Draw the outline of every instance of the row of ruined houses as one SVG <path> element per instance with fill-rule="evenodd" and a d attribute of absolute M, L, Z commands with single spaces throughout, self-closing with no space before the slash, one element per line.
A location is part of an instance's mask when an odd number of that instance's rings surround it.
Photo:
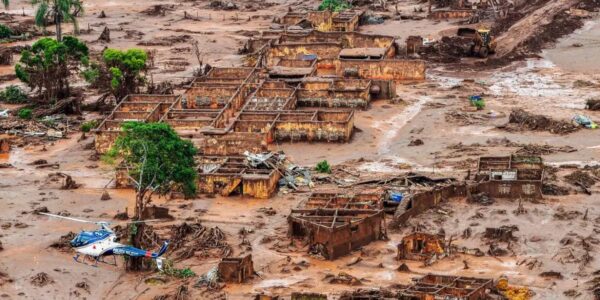
<path fill-rule="evenodd" d="M 101 153 L 107 152 L 120 134 L 123 121 L 166 122 L 182 137 L 190 139 L 198 148 L 199 192 L 226 195 L 236 194 L 259 198 L 268 198 L 276 192 L 282 173 L 273 168 L 256 168 L 247 164 L 243 153 L 259 153 L 267 151 L 270 144 L 278 142 L 349 142 L 353 136 L 355 109 L 368 109 L 371 100 L 396 97 L 395 87 L 398 83 L 424 80 L 426 67 L 424 60 L 395 59 L 396 47 L 393 37 L 355 33 L 361 11 L 347 11 L 342 13 L 327 13 L 326 19 L 339 25 L 328 32 L 312 29 L 292 31 L 287 30 L 269 31 L 249 40 L 245 46 L 247 67 L 212 68 L 204 76 L 195 78 L 182 95 L 127 95 L 95 131 L 95 149 Z M 127 185 L 125 176 L 118 176 L 117 184 Z M 293 23 L 293 13 L 288 13 L 283 19 Z M 324 13 L 314 13 L 323 17 Z M 304 18 L 311 13 L 303 13 Z"/>

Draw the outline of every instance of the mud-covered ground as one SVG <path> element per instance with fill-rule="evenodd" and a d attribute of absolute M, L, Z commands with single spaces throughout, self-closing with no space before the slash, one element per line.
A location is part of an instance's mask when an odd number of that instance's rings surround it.
<path fill-rule="evenodd" d="M 112 189 L 113 167 L 93 158 L 92 137 L 80 140 L 80 133 L 72 133 L 69 137 L 49 144 L 14 148 L 10 154 L 0 157 L 0 163 L 9 163 L 14 167 L 0 169 L 0 240 L 4 249 L 0 253 L 0 297 L 8 299 L 151 299 L 157 295 L 171 294 L 184 283 L 193 299 L 250 299 L 257 291 L 288 296 L 294 291 L 325 292 L 333 296 L 358 287 L 381 287 L 410 282 L 411 278 L 428 273 L 437 273 L 492 278 L 507 275 L 511 283 L 530 287 L 536 294 L 535 299 L 568 299 L 564 291 L 575 290 L 579 299 L 593 299 L 587 288 L 593 272 L 600 269 L 598 253 L 600 211 L 597 185 L 589 196 L 560 179 L 575 169 L 561 168 L 556 175 L 558 181 L 572 190 L 568 196 L 548 196 L 538 203 L 524 202 L 525 214 L 515 214 L 519 201 L 497 201 L 489 206 L 466 203 L 463 199 L 454 199 L 410 221 L 405 228 L 388 230 L 389 240 L 372 243 L 361 250 L 334 261 L 325 261 L 306 255 L 306 249 L 292 247 L 286 235 L 289 210 L 308 197 L 308 192 L 279 194 L 268 200 L 200 196 L 192 200 L 155 199 L 155 203 L 169 207 L 176 221 L 151 224 L 158 227 L 195 219 L 207 226 L 217 226 L 225 232 L 234 254 L 251 253 L 258 276 L 245 284 L 228 284 L 219 292 L 191 287 L 196 279 L 162 281 L 150 280 L 155 274 L 125 273 L 120 260 L 117 267 L 101 264 L 97 268 L 73 262 L 71 254 L 48 247 L 68 231 L 91 230 L 94 226 L 52 219 L 31 213 L 34 209 L 44 206 L 52 213 L 68 212 L 72 216 L 108 221 L 117 213 L 133 209 L 133 191 Z M 429 68 L 426 83 L 398 85 L 399 102 L 377 101 L 366 111 L 358 111 L 355 120 L 356 132 L 351 142 L 344 144 L 288 143 L 271 146 L 273 150 L 283 150 L 298 164 L 310 166 L 324 159 L 335 164 L 344 164 L 360 174 L 395 174 L 412 170 L 431 175 L 463 178 L 481 155 L 507 155 L 528 144 L 574 147 L 575 152 L 553 152 L 543 156 L 546 164 L 554 166 L 600 165 L 600 133 L 585 129 L 563 135 L 542 131 L 508 131 L 497 127 L 506 124 L 513 108 L 566 121 L 576 114 L 585 114 L 600 122 L 600 112 L 584 111 L 585 99 L 598 96 L 600 81 L 595 68 L 568 55 L 565 44 L 583 40 L 587 60 L 594 58 L 593 43 L 585 42 L 597 26 L 591 23 L 562 41 L 543 58 L 513 63 L 503 68 L 476 72 L 458 67 L 433 66 Z M 111 29 L 111 43 L 92 43 L 92 49 L 100 50 L 104 47 L 157 49 L 157 68 L 152 71 L 155 80 L 177 80 L 178 76 L 190 76 L 197 63 L 189 41 L 197 39 L 205 61 L 218 67 L 242 64 L 237 50 L 252 31 L 268 28 L 273 16 L 284 13 L 289 6 L 311 6 L 313 2 L 279 0 L 265 8 L 267 2 L 250 2 L 257 8 L 227 11 L 206 8 L 210 2 L 120 1 L 85 1 L 86 12 L 80 23 L 82 29 L 91 28 L 93 33 L 82 35 L 83 39 L 92 42 L 106 25 Z M 425 267 L 419 262 L 406 262 L 411 272 L 395 271 L 402 262 L 396 260 L 396 245 L 416 224 L 435 233 L 442 227 L 448 236 L 455 236 L 455 244 L 487 251 L 489 244 L 481 235 L 487 226 L 516 225 L 519 229 L 507 255 L 502 257 L 458 255 Z M 384 24 L 364 26 L 362 31 L 390 34 L 404 39 L 413 24 L 426 35 L 452 30 L 457 24 L 424 20 L 387 20 Z M 176 263 L 181 268 L 189 267 L 197 274 L 203 274 L 216 265 L 218 257 L 195 257 Z M 362 286 L 333 285 L 321 281 L 326 275 L 345 272 L 361 279 Z M 58 171 L 71 175 L 81 188 L 62 191 L 47 175 Z M 190 36 L 170 46 L 137 46 L 141 42 L 179 35 Z M 174 4 L 176 8 L 161 16 L 149 16 L 140 12 L 155 4 Z M 469 109 L 467 96 L 482 93 L 486 101 L 485 110 L 475 112 Z M 60 164 L 59 169 L 40 169 L 30 163 L 38 159 Z M 31 6 L 24 1 L 13 1 L 12 11 L 31 13 Z M 51 280 L 42 286 L 33 285 L 31 278 L 44 271 Z M 546 271 L 561 272 L 563 279 L 546 279 L 538 275 Z M 589 247 L 592 260 L 586 264 L 581 263 L 584 253 L 582 243 Z M 251 229 L 244 243 L 239 233 L 242 228 Z M 412 139 L 422 139 L 422 146 L 407 146 Z M 184 10 L 198 20 L 183 20 Z M 473 233 L 468 239 L 461 236 L 466 227 Z M 100 201 L 104 190 L 110 194 L 111 200 Z M 406 3 L 401 9 L 408 11 L 418 4 Z M 265 208 L 272 208 L 276 214 L 265 213 Z M 97 18 L 102 10 L 108 18 Z M 363 260 L 349 266 L 359 256 Z"/>

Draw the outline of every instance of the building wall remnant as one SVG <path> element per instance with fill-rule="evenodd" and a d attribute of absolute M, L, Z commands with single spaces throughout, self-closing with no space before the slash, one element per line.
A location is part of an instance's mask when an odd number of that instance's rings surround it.
<path fill-rule="evenodd" d="M 342 59 L 334 61 L 336 69 L 336 75 L 340 77 L 354 77 L 365 79 L 374 79 L 400 81 L 420 81 L 425 80 L 426 63 L 422 60 L 385 59 L 383 60 L 350 60 Z M 356 74 L 355 76 L 351 75 Z"/>
<path fill-rule="evenodd" d="M 432 259 L 432 257 L 438 257 L 446 255 L 444 237 L 442 236 L 435 235 L 422 232 L 414 232 L 403 237 L 401 242 L 397 245 L 398 251 L 397 260 L 405 260 L 428 261 Z"/>
<path fill-rule="evenodd" d="M 293 209 L 288 219 L 290 238 L 298 238 L 307 239 L 310 244 L 310 251 L 318 253 L 327 259 L 332 260 L 345 255 L 373 241 L 381 239 L 385 236 L 384 212 L 380 210 L 325 209 Z"/>
<path fill-rule="evenodd" d="M 429 274 L 414 281 L 412 285 L 400 289 L 397 296 L 401 299 L 417 299 L 421 300 L 442 299 L 458 299 L 471 300 L 490 299 L 489 291 L 494 288 L 492 279 L 453 276 L 443 275 Z"/>
<path fill-rule="evenodd" d="M 218 272 L 221 280 L 225 282 L 232 283 L 242 283 L 248 280 L 253 277 L 254 271 L 252 257 L 249 253 L 248 255 L 241 257 L 227 257 L 222 259 L 218 265 Z"/>
<path fill-rule="evenodd" d="M 198 190 L 202 193 L 214 194 L 218 193 L 224 196 L 228 196 L 232 194 L 237 194 L 251 197 L 264 199 L 272 196 L 276 192 L 278 181 L 281 177 L 279 171 L 274 169 L 253 169 L 244 163 L 245 158 L 240 156 L 201 156 L 198 162 Z"/>
<path fill-rule="evenodd" d="M 533 156 L 520 156 L 513 155 L 509 156 L 489 157 L 480 157 L 477 172 L 475 176 L 475 180 L 479 184 L 473 184 L 469 189 L 470 194 L 484 193 L 488 196 L 494 198 L 532 198 L 539 199 L 543 198 L 542 189 L 544 173 L 543 161 L 541 157 Z"/>
<path fill-rule="evenodd" d="M 406 47 L 407 55 L 417 54 L 422 46 L 423 46 L 423 37 L 419 36 L 409 36 L 406 41 Z"/>
<path fill-rule="evenodd" d="M 7 135 L 0 135 L 0 154 L 3 153 L 9 153 L 11 148 L 11 138 Z"/>
<path fill-rule="evenodd" d="M 404 223 L 409 219 L 427 210 L 436 206 L 440 203 L 454 197 L 463 197 L 467 195 L 467 186 L 464 184 L 454 184 L 446 186 L 437 187 L 432 190 L 414 194 L 402 200 L 394 215 L 394 222 L 399 225 Z"/>
<path fill-rule="evenodd" d="M 302 292 L 293 292 L 291 296 L 291 300 L 326 300 L 328 299 L 327 295 L 323 294 L 316 293 Z"/>
<path fill-rule="evenodd" d="M 437 20 L 446 19 L 464 19 L 472 17 L 475 13 L 475 10 L 469 9 L 462 9 L 458 10 L 440 10 L 432 11 L 428 16 L 428 18 Z"/>

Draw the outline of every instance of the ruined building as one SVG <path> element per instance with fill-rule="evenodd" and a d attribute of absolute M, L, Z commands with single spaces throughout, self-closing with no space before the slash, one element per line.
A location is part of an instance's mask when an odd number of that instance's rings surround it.
<path fill-rule="evenodd" d="M 479 159 L 477 172 L 475 178 L 476 186 L 470 189 L 471 194 L 476 193 L 483 193 L 492 198 L 509 198 L 513 199 L 524 198 L 534 198 L 538 199 L 542 198 L 542 186 L 544 174 L 543 162 L 541 157 L 535 156 L 522 156 L 510 155 L 512 156 L 492 157 L 482 157 Z"/>
<path fill-rule="evenodd" d="M 250 254 L 243 257 L 227 257 L 222 259 L 218 266 L 218 270 L 219 276 L 221 281 L 235 283 L 242 283 L 248 280 L 253 277 L 254 273 L 253 263 L 252 258 Z"/>
<path fill-rule="evenodd" d="M 180 136 L 190 139 L 199 150 L 198 157 L 199 191 L 206 193 L 218 193 L 225 196 L 237 194 L 266 199 L 275 193 L 282 174 L 276 166 L 251 167 L 243 157 L 245 152 L 258 153 L 268 151 L 270 144 L 277 142 L 349 142 L 353 134 L 355 109 L 367 109 L 372 100 L 394 98 L 396 83 L 425 80 L 425 61 L 396 59 L 397 47 L 393 37 L 355 33 L 362 12 L 351 10 L 340 13 L 319 12 L 289 13 L 278 20 L 285 29 L 267 31 L 248 41 L 243 50 L 247 53 L 246 67 L 213 68 L 204 76 L 196 78 L 182 95 L 130 95 L 124 98 L 95 131 L 95 145 L 98 152 L 105 153 L 121 133 L 121 124 L 126 121 L 161 122 L 169 124 Z M 299 30 L 288 30 L 288 26 L 301 28 Z"/>
<path fill-rule="evenodd" d="M 424 261 L 428 265 L 439 258 L 446 256 L 447 254 L 444 236 L 437 235 L 420 232 L 414 232 L 403 237 L 397 247 L 398 251 L 397 260 L 409 260 Z"/>

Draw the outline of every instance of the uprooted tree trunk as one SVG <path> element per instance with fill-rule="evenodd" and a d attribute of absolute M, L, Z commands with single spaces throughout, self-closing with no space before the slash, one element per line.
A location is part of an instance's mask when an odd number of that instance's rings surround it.
<path fill-rule="evenodd" d="M 64 113 L 74 113 L 78 114 L 81 112 L 80 105 L 80 100 L 76 97 L 68 97 L 70 98 L 63 99 L 57 102 L 49 108 L 45 109 L 40 109 L 36 110 L 33 114 L 35 118 L 37 118 L 63 112 Z"/>

